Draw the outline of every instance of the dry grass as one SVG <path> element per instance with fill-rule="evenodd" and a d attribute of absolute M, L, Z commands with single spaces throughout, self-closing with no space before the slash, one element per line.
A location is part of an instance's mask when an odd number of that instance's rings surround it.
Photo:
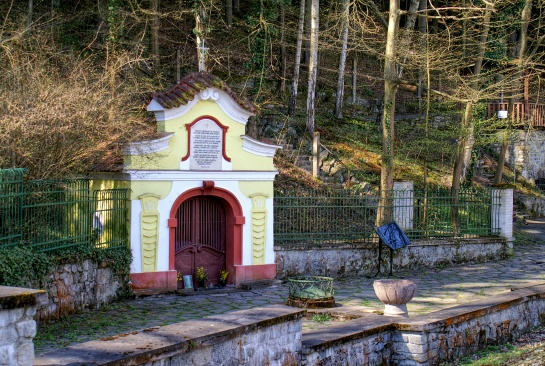
<path fill-rule="evenodd" d="M 145 94 L 138 92 L 143 89 L 131 69 L 131 65 L 138 60 L 138 56 L 125 53 L 109 54 L 106 59 L 77 58 L 70 52 L 60 53 L 47 33 L 35 32 L 31 35 L 22 33 L 16 37 L 0 43 L 0 65 L 4 71 L 0 87 L 0 167 L 22 167 L 27 169 L 29 177 L 39 179 L 69 177 L 98 168 L 112 170 L 120 160 L 120 143 L 138 139 L 155 132 L 143 110 L 130 110 L 133 105 L 144 105 Z"/>

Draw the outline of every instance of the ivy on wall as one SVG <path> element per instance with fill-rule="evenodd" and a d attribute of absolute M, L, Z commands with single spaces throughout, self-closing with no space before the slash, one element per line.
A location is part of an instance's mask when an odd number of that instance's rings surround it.
<path fill-rule="evenodd" d="M 71 263 L 82 263 L 86 258 L 111 268 L 113 272 L 120 280 L 122 284 L 117 296 L 124 297 L 131 296 L 132 292 L 129 285 L 130 265 L 132 261 L 132 255 L 129 247 L 106 249 L 94 248 L 90 245 L 82 245 L 54 254 L 49 254 L 35 251 L 30 247 L 23 246 L 19 247 L 0 248 L 0 285 L 19 287 L 32 287 L 37 285 L 44 289 L 51 280 L 50 275 L 54 270 L 56 266 Z"/>

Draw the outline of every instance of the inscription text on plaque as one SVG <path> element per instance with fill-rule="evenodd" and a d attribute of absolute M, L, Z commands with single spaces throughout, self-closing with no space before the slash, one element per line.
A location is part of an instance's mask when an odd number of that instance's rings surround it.
<path fill-rule="evenodd" d="M 222 128 L 213 121 L 209 119 L 202 119 L 193 124 L 190 129 L 190 169 L 195 170 L 221 170 L 222 166 L 223 132 Z"/>

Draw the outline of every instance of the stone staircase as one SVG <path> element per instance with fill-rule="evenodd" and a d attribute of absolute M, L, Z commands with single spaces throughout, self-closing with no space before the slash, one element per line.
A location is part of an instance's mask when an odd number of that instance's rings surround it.
<path fill-rule="evenodd" d="M 339 160 L 335 159 L 328 151 L 321 149 L 320 158 L 320 168 L 318 174 L 318 178 L 323 184 L 332 189 L 344 189 L 348 178 L 348 171 Z M 282 144 L 283 148 L 282 153 L 296 166 L 300 168 L 310 175 L 312 175 L 313 169 L 313 160 L 311 150 L 311 146 L 307 145 L 302 145 L 296 149 L 291 144 Z M 352 179 L 352 183 L 357 183 Z"/>

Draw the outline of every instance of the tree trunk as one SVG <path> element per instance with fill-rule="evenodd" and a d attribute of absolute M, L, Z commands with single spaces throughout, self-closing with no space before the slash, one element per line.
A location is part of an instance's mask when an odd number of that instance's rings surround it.
<path fill-rule="evenodd" d="M 226 12 L 226 22 L 228 26 L 230 26 L 232 25 L 233 17 L 233 0 L 226 0 L 226 8 L 225 6 Z"/>
<path fill-rule="evenodd" d="M 311 0 L 311 9 L 310 50 L 309 68 L 308 77 L 307 111 L 307 116 L 306 123 L 307 129 L 312 137 L 314 133 L 315 121 L 315 103 L 316 89 L 317 73 L 318 51 L 319 12 L 319 0 Z"/>
<path fill-rule="evenodd" d="M 516 83 L 520 85 L 519 80 L 523 77 L 526 52 L 528 37 L 528 27 L 531 15 L 532 7 L 532 0 L 525 0 L 525 4 L 521 14 L 521 29 L 519 41 L 513 53 L 513 57 L 518 57 L 518 71 L 516 79 Z M 502 142 L 498 159 L 498 168 L 497 168 L 494 180 L 494 184 L 499 184 L 502 180 L 503 172 L 505 163 L 506 153 L 509 145 L 508 130 L 505 130 L 502 138 Z M 510 98 L 508 110 L 508 118 L 511 119 L 512 115 L 514 99 Z M 512 120 L 510 124 L 511 127 Z"/>
<path fill-rule="evenodd" d="M 409 7 L 408 14 L 403 31 L 402 37 L 401 37 L 398 48 L 405 49 L 409 48 L 410 40 L 410 32 L 414 27 L 416 23 L 417 15 L 417 11 L 419 7 L 420 0 L 411 0 Z M 398 76 L 400 79 L 403 75 L 403 66 L 398 66 Z M 402 64 L 404 64 L 408 58 L 408 54 L 406 52 L 403 56 Z"/>
<path fill-rule="evenodd" d="M 29 28 L 32 26 L 33 10 L 33 0 L 29 0 L 28 3 L 27 23 L 27 28 Z"/>
<path fill-rule="evenodd" d="M 344 76 L 346 63 L 347 53 L 348 32 L 348 28 L 350 7 L 350 0 L 344 0 L 343 3 L 342 30 L 342 46 L 339 63 L 339 72 L 338 79 L 336 100 L 335 111 L 335 116 L 338 118 L 342 118 L 342 110 L 344 95 Z"/>
<path fill-rule="evenodd" d="M 206 60 L 205 37 L 204 23 L 205 21 L 205 11 L 202 3 L 201 2 L 195 14 L 195 25 L 196 42 L 198 61 L 198 68 L 199 72 L 206 72 Z"/>
<path fill-rule="evenodd" d="M 311 12 L 312 14 L 312 4 L 313 0 L 307 0 L 306 5 L 307 6 L 306 13 L 305 42 L 304 59 L 304 63 L 308 65 L 309 64 L 311 49 L 311 40 L 312 17 Z"/>
<path fill-rule="evenodd" d="M 285 40 L 285 33 L 284 29 L 285 25 L 285 6 L 281 6 L 280 13 L 280 22 L 281 36 L 280 43 L 281 65 L 281 75 L 280 90 L 282 93 L 282 95 L 285 95 L 286 89 L 287 67 L 287 58 Z"/>
<path fill-rule="evenodd" d="M 384 105 L 382 127 L 382 152 L 381 169 L 380 194 L 381 200 L 377 212 L 377 219 L 376 224 L 380 226 L 392 220 L 392 201 L 391 196 L 393 188 L 394 166 L 394 146 L 393 142 L 396 93 L 398 86 L 395 57 L 396 41 L 400 13 L 399 0 L 390 0 L 389 16 L 385 55 L 384 66 Z"/>
<path fill-rule="evenodd" d="M 288 103 L 288 115 L 292 117 L 295 113 L 297 96 L 298 92 L 298 86 L 300 69 L 302 48 L 303 35 L 305 15 L 305 0 L 300 0 L 300 6 L 299 21 L 297 35 L 295 61 L 292 90 L 290 96 Z"/>
<path fill-rule="evenodd" d="M 159 29 L 160 25 L 159 12 L 159 0 L 152 0 L 152 44 L 153 62 L 156 74 L 160 72 L 160 64 L 159 43 Z"/>
<path fill-rule="evenodd" d="M 471 117 L 473 105 L 476 101 L 467 101 L 462 123 L 461 134 L 458 144 L 458 151 L 454 166 L 453 174 L 452 187 L 453 191 L 459 191 L 461 184 L 465 177 L 469 166 L 474 143 L 474 134 L 475 124 Z M 493 8 L 491 4 L 487 4 L 483 21 L 483 27 L 481 36 L 478 45 L 477 56 L 475 60 L 471 86 L 476 93 L 479 88 L 479 83 L 482 65 L 484 58 L 490 25 L 490 21 Z"/>

